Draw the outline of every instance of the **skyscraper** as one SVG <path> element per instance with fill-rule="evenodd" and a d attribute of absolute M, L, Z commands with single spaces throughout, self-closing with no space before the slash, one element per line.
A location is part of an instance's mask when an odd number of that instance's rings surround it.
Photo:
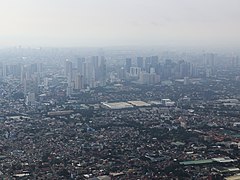
<path fill-rule="evenodd" d="M 133 77 L 138 77 L 139 78 L 140 77 L 141 69 L 140 67 L 131 67 L 130 70 L 130 75 Z"/>
<path fill-rule="evenodd" d="M 72 79 L 72 62 L 67 59 L 65 62 L 65 75 L 66 77 L 70 76 Z"/>
<path fill-rule="evenodd" d="M 144 61 L 143 57 L 137 57 L 137 67 L 141 68 L 142 70 L 144 66 Z"/>
<path fill-rule="evenodd" d="M 130 69 L 132 65 L 132 59 L 131 58 L 127 58 L 126 61 L 125 65 L 126 69 L 127 72 L 130 73 Z"/>
<path fill-rule="evenodd" d="M 83 63 L 85 62 L 85 58 L 78 58 L 77 63 L 77 72 L 81 75 L 83 75 Z"/>
<path fill-rule="evenodd" d="M 76 74 L 75 85 L 75 89 L 79 90 L 84 89 L 84 82 L 83 75 L 78 74 L 77 76 Z"/>
<path fill-rule="evenodd" d="M 101 57 L 100 68 L 99 66 L 100 72 L 100 85 L 102 86 L 106 85 L 106 79 L 107 73 L 106 64 L 106 60 L 104 56 Z"/>

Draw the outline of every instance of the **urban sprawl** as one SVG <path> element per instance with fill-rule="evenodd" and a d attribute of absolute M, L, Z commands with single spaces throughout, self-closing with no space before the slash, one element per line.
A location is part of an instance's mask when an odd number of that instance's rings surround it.
<path fill-rule="evenodd" d="M 75 49 L 27 49 L 19 48 L 0 50 L 0 179 L 54 179 L 127 180 L 146 179 L 187 180 L 193 179 L 224 180 L 235 180 L 240 179 L 240 61 L 237 55 L 231 54 L 204 52 L 179 53 L 170 51 L 164 52 L 149 52 L 143 53 L 115 50 L 103 52 L 86 52 L 82 53 Z"/>

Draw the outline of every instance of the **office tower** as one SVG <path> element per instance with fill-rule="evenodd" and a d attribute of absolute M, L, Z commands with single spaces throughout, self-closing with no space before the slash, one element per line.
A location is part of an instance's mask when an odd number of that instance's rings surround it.
<path fill-rule="evenodd" d="M 68 75 L 67 80 L 67 96 L 69 96 L 73 93 L 73 89 L 74 85 L 72 80 L 70 75 L 69 77 Z"/>
<path fill-rule="evenodd" d="M 158 64 L 159 59 L 158 56 L 152 56 L 151 59 L 151 67 L 156 67 Z"/>
<path fill-rule="evenodd" d="M 92 80 L 95 73 L 94 72 L 94 68 L 92 64 L 90 63 L 92 62 L 87 62 L 86 67 L 86 83 L 89 87 L 92 83 Z"/>
<path fill-rule="evenodd" d="M 99 62 L 99 57 L 97 56 L 93 56 L 92 59 L 92 65 L 94 68 L 93 70 L 94 76 L 92 80 L 92 84 L 94 80 L 95 81 L 93 85 L 96 86 L 96 85 L 99 86 L 104 86 L 106 83 L 106 60 L 104 56 L 101 56 L 100 60 Z"/>
<path fill-rule="evenodd" d="M 140 67 L 131 67 L 130 70 L 130 76 L 133 77 L 138 77 L 139 78 L 140 77 L 141 69 Z"/>
<path fill-rule="evenodd" d="M 171 75 L 174 73 L 172 73 L 174 65 L 175 65 L 171 59 L 166 59 L 166 60 L 162 68 L 162 77 L 165 79 L 167 79 L 173 76 Z"/>
<path fill-rule="evenodd" d="M 82 73 L 77 73 L 80 74 L 82 76 L 84 80 L 83 81 L 84 86 L 87 85 L 90 87 L 95 87 L 95 83 L 96 79 L 95 69 L 93 65 L 92 61 L 84 61 L 82 65 Z"/>
<path fill-rule="evenodd" d="M 88 72 L 88 63 L 85 61 L 83 64 L 83 73 L 84 81 L 84 85 L 88 83 L 87 82 L 88 76 L 87 78 Z"/>
<path fill-rule="evenodd" d="M 100 84 L 101 86 L 105 86 L 106 84 L 107 73 L 106 64 L 106 60 L 104 56 L 103 57 L 102 55 L 99 69 L 100 75 L 99 73 L 100 77 L 100 80 L 99 78 Z"/>
<path fill-rule="evenodd" d="M 183 60 L 182 60 L 178 62 L 178 72 L 179 70 L 178 74 L 179 74 L 178 78 L 183 78 L 187 76 L 187 78 L 190 74 L 190 63 L 186 62 Z"/>
<path fill-rule="evenodd" d="M 89 84 L 90 88 L 95 88 L 96 86 L 96 78 L 95 69 L 92 65 L 90 68 L 90 71 L 88 71 L 92 73 L 89 75 Z"/>
<path fill-rule="evenodd" d="M 131 58 L 127 58 L 126 61 L 125 65 L 126 69 L 127 72 L 130 73 L 130 68 L 132 65 L 132 59 Z"/>
<path fill-rule="evenodd" d="M 27 66 L 26 65 L 22 65 L 21 68 L 21 83 L 24 84 L 25 80 L 28 79 L 27 70 Z"/>
<path fill-rule="evenodd" d="M 95 70 L 99 67 L 99 60 L 98 56 L 92 56 L 91 61 L 92 64 Z"/>
<path fill-rule="evenodd" d="M 141 68 L 142 70 L 144 66 L 144 61 L 143 57 L 137 57 L 137 67 Z"/>
<path fill-rule="evenodd" d="M 155 82 L 155 74 L 149 74 L 149 80 L 148 84 L 154 84 Z"/>
<path fill-rule="evenodd" d="M 3 74 L 3 77 L 7 77 L 7 68 L 8 68 L 6 64 L 3 64 L 2 69 L 3 67 L 3 72 L 2 70 Z"/>
<path fill-rule="evenodd" d="M 75 89 L 78 90 L 84 89 L 84 82 L 83 75 L 78 74 L 76 77 L 75 82 Z"/>
<path fill-rule="evenodd" d="M 158 56 L 152 56 L 150 57 L 146 57 L 145 62 L 145 70 L 150 73 L 150 68 L 153 68 L 151 67 L 156 68 L 158 65 Z"/>
<path fill-rule="evenodd" d="M 151 57 L 146 57 L 145 62 L 145 71 L 149 73 L 150 72 L 151 64 Z"/>
<path fill-rule="evenodd" d="M 70 96 L 72 94 L 73 90 L 73 84 L 72 80 L 73 76 L 72 70 L 73 70 L 72 62 L 68 60 L 66 60 L 65 63 L 65 75 L 67 78 L 67 96 Z"/>
<path fill-rule="evenodd" d="M 160 82 L 160 75 L 159 75 L 155 73 L 150 73 L 150 80 L 149 84 L 156 84 Z"/>
<path fill-rule="evenodd" d="M 83 65 L 85 61 L 85 58 L 78 58 L 77 63 L 77 72 L 81 75 L 83 75 Z"/>
<path fill-rule="evenodd" d="M 66 60 L 65 63 L 65 75 L 66 77 L 70 76 L 72 79 L 72 70 L 73 66 L 72 68 L 72 62 L 68 60 Z"/>
<path fill-rule="evenodd" d="M 25 66 L 21 66 L 21 75 L 20 79 L 22 84 L 23 84 L 25 79 L 26 79 Z"/>
<path fill-rule="evenodd" d="M 149 82 L 149 73 L 145 72 L 141 72 L 139 82 L 142 84 L 148 84 Z"/>
<path fill-rule="evenodd" d="M 41 63 L 37 63 L 37 72 L 38 80 L 38 84 L 40 84 L 41 79 L 43 76 L 43 64 Z"/>
<path fill-rule="evenodd" d="M 155 84 L 160 82 L 160 76 L 154 73 L 152 74 L 145 72 L 141 72 L 139 82 L 142 84 Z"/>
<path fill-rule="evenodd" d="M 79 74 L 77 68 L 72 68 L 72 81 L 75 81 L 75 77 Z"/>

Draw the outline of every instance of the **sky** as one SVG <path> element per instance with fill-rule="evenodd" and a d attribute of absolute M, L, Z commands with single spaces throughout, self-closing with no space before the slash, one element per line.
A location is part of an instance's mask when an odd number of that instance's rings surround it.
<path fill-rule="evenodd" d="M 240 0 L 0 0 L 0 46 L 51 46 L 71 47 L 122 46 L 156 46 L 160 45 L 193 46 L 232 46 L 230 47 L 240 46 Z"/>

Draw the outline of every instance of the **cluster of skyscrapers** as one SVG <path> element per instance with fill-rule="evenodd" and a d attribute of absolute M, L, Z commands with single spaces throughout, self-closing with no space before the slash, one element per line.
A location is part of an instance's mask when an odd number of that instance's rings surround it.
<path fill-rule="evenodd" d="M 215 61 L 216 57 L 215 58 L 216 54 L 212 53 L 205 53 L 202 57 L 200 62 L 196 63 L 192 62 L 188 62 L 184 60 L 175 61 L 171 59 L 165 59 L 164 61 L 160 60 L 158 56 L 143 57 L 131 58 L 126 58 L 124 66 L 118 70 L 118 79 L 123 80 L 134 80 L 139 83 L 144 84 L 155 84 L 160 82 L 160 80 L 181 79 L 204 77 L 209 77 L 213 76 L 216 70 L 217 65 Z M 233 57 L 231 62 L 232 66 L 238 66 L 238 61 L 239 61 L 238 57 Z"/>
<path fill-rule="evenodd" d="M 155 84 L 160 82 L 160 78 L 162 79 L 177 78 L 175 77 L 182 78 L 196 75 L 195 74 L 195 70 L 193 65 L 188 62 L 185 62 L 184 60 L 177 62 L 173 62 L 173 61 L 169 59 L 165 60 L 165 62 L 161 63 L 160 64 L 158 56 L 150 56 L 152 57 L 147 57 L 145 58 L 141 57 L 137 57 L 135 63 L 133 63 L 133 59 L 127 58 L 125 63 L 125 67 L 122 67 L 119 72 L 119 77 L 121 80 L 130 79 L 134 79 L 138 82 L 142 84 Z"/>
<path fill-rule="evenodd" d="M 104 86 L 106 83 L 106 62 L 105 57 L 101 56 L 101 57 L 97 56 L 93 56 L 90 58 L 79 58 L 75 64 L 71 61 L 67 60 L 65 62 L 65 70 L 64 72 L 67 79 L 67 95 L 69 95 L 75 90 L 81 90 L 87 88 L 92 88 L 100 86 Z"/>
<path fill-rule="evenodd" d="M 39 87 L 38 89 L 39 84 L 40 86 L 43 69 L 43 64 L 41 63 L 36 63 L 27 65 L 19 64 L 21 63 L 15 64 L 10 64 L 8 65 L 1 63 L 0 68 L 0 74 L 2 78 L 7 78 L 13 81 L 16 80 L 20 82 L 21 87 L 23 87 L 23 91 L 24 95 L 26 98 L 26 104 L 33 105 L 35 102 L 35 98 L 38 93 Z"/>
<path fill-rule="evenodd" d="M 106 58 L 103 56 L 87 56 L 80 58 L 70 57 L 66 61 L 66 57 L 61 60 L 57 58 L 56 64 L 51 64 L 36 61 L 9 63 L 5 62 L 0 64 L 0 78 L 15 83 L 19 83 L 19 87 L 25 98 L 27 105 L 32 105 L 36 103 L 40 94 L 48 94 L 50 88 L 55 87 L 62 96 L 70 96 L 75 93 L 79 93 L 88 89 L 104 86 L 108 83 L 131 82 L 147 85 L 156 84 L 163 81 L 181 79 L 188 85 L 190 78 L 206 78 L 215 76 L 220 66 L 229 66 L 229 68 L 239 67 L 239 60 L 238 56 L 219 56 L 213 53 L 207 53 L 196 56 L 193 56 L 185 61 L 185 58 L 174 57 L 164 58 L 160 56 L 133 57 L 129 58 L 124 57 L 119 60 L 118 64 L 111 65 L 111 62 L 106 63 Z"/>

